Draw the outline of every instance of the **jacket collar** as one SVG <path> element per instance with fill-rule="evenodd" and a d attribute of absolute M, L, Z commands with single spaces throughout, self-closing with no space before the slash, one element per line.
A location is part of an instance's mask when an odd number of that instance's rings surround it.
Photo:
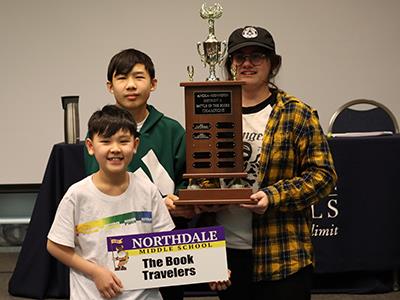
<path fill-rule="evenodd" d="M 147 105 L 147 109 L 149 112 L 149 114 L 146 120 L 143 125 L 142 129 L 141 130 L 141 134 L 145 133 L 151 130 L 153 126 L 155 126 L 160 119 L 164 116 L 164 114 L 158 111 L 155 107 L 151 105 Z"/>

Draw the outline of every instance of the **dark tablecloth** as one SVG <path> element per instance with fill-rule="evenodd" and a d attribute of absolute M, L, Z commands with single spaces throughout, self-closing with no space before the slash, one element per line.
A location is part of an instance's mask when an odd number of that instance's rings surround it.
<path fill-rule="evenodd" d="M 45 172 L 41 187 L 36 200 L 31 219 L 17 262 L 15 269 L 9 283 L 9 293 L 15 296 L 34 298 L 38 299 L 49 298 L 67 298 L 69 295 L 69 269 L 51 256 L 46 249 L 47 235 L 52 223 L 59 203 L 69 186 L 82 179 L 85 175 L 83 155 L 83 144 L 75 144 L 67 145 L 62 143 L 54 145 Z"/>
<path fill-rule="evenodd" d="M 361 292 L 383 290 L 388 287 L 376 287 L 382 282 L 377 282 L 400 266 L 400 197 L 398 192 L 400 185 L 400 135 L 375 137 L 334 138 L 329 141 L 339 179 L 336 190 L 328 197 L 315 206 L 313 210 L 313 242 L 315 247 L 316 269 L 315 291 L 344 291 Z M 13 274 L 9 283 L 9 293 L 15 296 L 35 298 L 67 298 L 69 294 L 69 270 L 49 255 L 46 249 L 47 236 L 59 202 L 69 186 L 84 177 L 83 144 L 69 145 L 61 143 L 53 147 L 32 215 L 30 224 Z M 354 281 L 356 276 L 362 283 Z"/>

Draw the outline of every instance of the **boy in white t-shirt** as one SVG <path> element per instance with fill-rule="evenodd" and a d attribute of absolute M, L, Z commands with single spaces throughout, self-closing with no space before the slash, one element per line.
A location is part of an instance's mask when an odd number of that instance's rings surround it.
<path fill-rule="evenodd" d="M 114 105 L 105 105 L 103 109 L 95 112 L 91 117 L 88 123 L 88 137 L 86 141 L 86 146 L 90 155 L 94 155 L 99 165 L 99 171 L 78 182 L 70 187 L 60 203 L 52 226 L 48 235 L 47 248 L 50 254 L 66 265 L 70 267 L 70 299 L 100 299 L 105 298 L 130 299 L 162 299 L 158 289 L 134 290 L 124 291 L 122 284 L 118 277 L 118 270 L 115 274 L 107 268 L 107 254 L 106 237 L 116 235 L 166 231 L 172 230 L 175 226 L 157 188 L 148 178 L 141 168 L 132 173 L 127 172 L 127 168 L 137 150 L 139 139 L 135 121 L 130 113 Z"/>

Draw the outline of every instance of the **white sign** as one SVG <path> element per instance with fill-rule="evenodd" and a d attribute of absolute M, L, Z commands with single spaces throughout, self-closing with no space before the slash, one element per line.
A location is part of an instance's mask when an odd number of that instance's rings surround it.
<path fill-rule="evenodd" d="M 126 290 L 143 289 L 167 286 L 209 282 L 228 280 L 228 273 L 226 255 L 226 247 L 223 226 L 213 227 L 197 228 L 164 232 L 141 234 L 107 237 L 109 268 L 115 272 Z"/>

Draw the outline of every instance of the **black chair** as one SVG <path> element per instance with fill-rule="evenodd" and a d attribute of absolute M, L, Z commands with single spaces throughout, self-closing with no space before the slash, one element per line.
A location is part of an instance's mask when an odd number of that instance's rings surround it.
<path fill-rule="evenodd" d="M 364 99 L 358 99 L 349 102 L 341 106 L 333 115 L 329 123 L 328 134 L 354 132 L 388 131 L 392 133 L 399 133 L 399 128 L 396 119 L 392 112 L 385 106 L 377 101 Z M 353 106 L 363 104 L 373 108 L 358 110 L 360 109 L 354 109 Z"/>
<path fill-rule="evenodd" d="M 393 113 L 385 106 L 377 101 L 365 99 L 356 99 L 358 100 L 353 100 L 341 106 L 333 115 L 330 120 L 328 128 L 328 136 L 332 136 L 336 133 L 363 132 L 389 132 L 393 134 L 399 132 L 399 129 L 397 121 Z M 399 269 L 393 269 L 393 290 L 397 292 L 400 288 L 399 281 Z M 357 105 L 366 105 L 371 108 L 365 109 L 354 109 L 352 107 Z"/>

